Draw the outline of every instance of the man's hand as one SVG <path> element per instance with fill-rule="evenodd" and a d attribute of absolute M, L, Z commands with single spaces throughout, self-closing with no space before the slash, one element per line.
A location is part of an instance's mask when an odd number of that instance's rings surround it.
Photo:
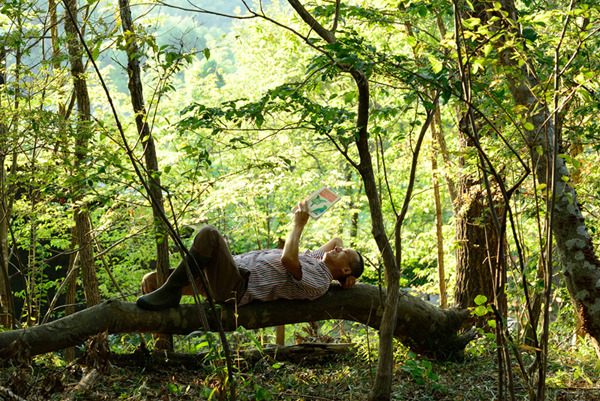
<path fill-rule="evenodd" d="M 353 276 L 349 276 L 345 278 L 340 280 L 339 281 L 343 289 L 349 289 L 353 287 L 356 283 L 356 278 Z"/>
<path fill-rule="evenodd" d="M 302 200 L 304 201 L 299 202 L 298 206 L 295 211 L 294 214 L 294 225 L 303 228 L 305 227 L 307 223 L 309 218 L 308 209 L 308 205 L 306 200 Z"/>
<path fill-rule="evenodd" d="M 281 261 L 284 268 L 288 271 L 298 280 L 302 280 L 302 271 L 299 260 L 299 243 L 302 232 L 308 221 L 309 216 L 308 211 L 308 206 L 306 201 L 300 201 L 294 213 L 294 224 L 292 230 L 285 243 L 282 254 Z"/>
<path fill-rule="evenodd" d="M 327 252 L 334 249 L 336 247 L 343 247 L 343 242 L 340 238 L 334 237 L 318 249 L 324 252 Z"/>

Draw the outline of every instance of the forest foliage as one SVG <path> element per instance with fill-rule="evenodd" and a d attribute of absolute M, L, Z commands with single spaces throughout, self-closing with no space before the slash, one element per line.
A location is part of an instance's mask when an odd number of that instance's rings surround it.
<path fill-rule="evenodd" d="M 456 241 L 455 222 L 464 210 L 456 209 L 451 188 L 464 176 L 481 187 L 489 175 L 513 191 L 508 202 L 511 212 L 504 253 L 507 315 L 524 328 L 528 323 L 529 294 L 548 294 L 546 318 L 564 339 L 582 327 L 561 274 L 561 260 L 555 256 L 546 283 L 541 273 L 552 237 L 547 228 L 549 183 L 539 184 L 534 158 L 546 150 L 529 142 L 527 132 L 534 130 L 530 111 L 511 96 L 511 86 L 527 85 L 520 69 L 535 77 L 534 98 L 548 107 L 557 135 L 558 155 L 571 173 L 558 178 L 574 189 L 593 243 L 600 232 L 598 175 L 600 83 L 600 8 L 594 1 L 514 1 L 517 26 L 505 10 L 508 2 L 377 1 L 317 2 L 304 4 L 318 22 L 335 30 L 336 42 L 326 43 L 318 38 L 287 2 L 189 2 L 181 0 L 131 3 L 136 29 L 134 36 L 122 32 L 117 2 L 92 0 L 78 4 L 82 31 L 88 53 L 84 51 L 92 117 L 83 127 L 88 143 L 84 160 L 77 161 L 76 137 L 80 134 L 63 22 L 53 22 L 54 6 L 60 21 L 68 17 L 62 4 L 43 0 L 9 0 L 0 4 L 0 71 L 0 159 L 3 165 L 2 187 L 5 252 L 16 304 L 24 305 L 14 318 L 21 326 L 41 323 L 52 296 L 64 281 L 65 260 L 56 264 L 56 254 L 73 255 L 74 214 L 83 204 L 90 215 L 101 299 L 136 299 L 140 281 L 156 260 L 155 227 L 148 197 L 127 155 L 127 146 L 133 149 L 134 163 L 142 168 L 144 137 L 139 139 L 127 89 L 127 46 L 133 39 L 138 42 L 147 112 L 145 119 L 156 145 L 167 218 L 187 240 L 200 225 L 212 224 L 225 234 L 234 253 L 273 247 L 290 232 L 290 211 L 297 202 L 325 184 L 343 196 L 338 204 L 303 234 L 303 246 L 312 249 L 336 235 L 363 254 L 368 262 L 362 282 L 386 286 L 386 272 L 372 230 L 369 203 L 359 171 L 357 104 L 360 94 L 347 71 L 360 70 L 369 80 L 369 144 L 387 236 L 396 252 L 401 287 L 428 294 L 440 293 L 439 265 L 443 262 L 449 305 L 453 305 L 458 265 L 455 250 L 469 245 Z M 439 110 L 438 132 L 443 141 L 428 133 L 412 166 L 428 111 Z M 465 110 L 474 111 L 478 146 L 464 146 Z M 413 173 L 415 181 L 399 238 L 396 225 Z M 441 238 L 436 230 L 435 184 L 440 183 Z M 479 297 L 474 313 L 493 317 L 493 308 Z M 508 36 L 495 25 L 500 20 L 516 30 L 515 36 Z M 59 306 L 48 315 L 52 320 L 65 314 Z M 171 266 L 178 264 L 180 254 L 173 248 Z M 121 137 L 116 119 L 122 124 L 126 137 Z M 483 217 L 471 224 L 490 225 Z M 516 343 L 529 346 L 523 338 L 515 338 Z M 501 58 L 510 52 L 511 64 Z"/>

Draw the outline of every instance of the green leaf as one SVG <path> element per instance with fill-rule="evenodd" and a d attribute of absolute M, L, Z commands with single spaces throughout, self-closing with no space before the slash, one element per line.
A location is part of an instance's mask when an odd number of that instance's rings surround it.
<path fill-rule="evenodd" d="M 572 193 L 568 192 L 566 192 L 565 195 L 567 198 L 568 202 L 572 205 L 574 204 L 573 195 Z"/>
<path fill-rule="evenodd" d="M 477 316 L 483 316 L 487 313 L 487 309 L 485 306 L 481 305 L 476 307 L 473 313 Z"/>
<path fill-rule="evenodd" d="M 528 122 L 527 121 L 524 125 L 524 128 L 529 131 L 535 130 L 534 129 L 534 125 L 532 123 Z"/>
<path fill-rule="evenodd" d="M 344 94 L 344 101 L 347 103 L 355 102 L 357 100 L 358 96 L 358 92 L 356 91 L 349 91 Z"/>
<path fill-rule="evenodd" d="M 477 295 L 474 300 L 474 301 L 476 305 L 481 305 L 487 302 L 487 297 L 483 295 Z"/>
<path fill-rule="evenodd" d="M 488 44 L 485 45 L 483 49 L 484 51 L 484 55 L 487 56 L 490 54 L 493 49 L 493 45 L 492 45 L 488 43 Z"/>
<path fill-rule="evenodd" d="M 523 37 L 528 40 L 532 42 L 536 40 L 537 39 L 537 35 L 535 31 L 533 29 L 529 28 L 525 28 L 524 30 L 523 28 Z"/>
<path fill-rule="evenodd" d="M 206 48 L 202 51 L 202 52 L 204 56 L 207 60 L 209 59 L 211 54 L 210 53 L 210 49 Z"/>
<path fill-rule="evenodd" d="M 443 63 L 432 56 L 429 56 L 428 58 L 434 72 L 435 73 L 437 74 L 441 72 L 443 68 Z"/>
<path fill-rule="evenodd" d="M 479 24 L 480 26 L 481 20 L 478 18 L 469 18 L 465 20 L 463 20 L 463 25 L 468 28 L 471 29 L 475 29 Z"/>

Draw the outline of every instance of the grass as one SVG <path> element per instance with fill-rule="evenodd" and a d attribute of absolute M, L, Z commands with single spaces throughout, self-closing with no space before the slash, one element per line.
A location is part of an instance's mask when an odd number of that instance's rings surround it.
<path fill-rule="evenodd" d="M 364 400 L 372 385 L 375 376 L 377 348 L 376 337 L 371 332 L 368 347 L 365 333 L 350 338 L 358 346 L 349 354 L 304 359 L 298 363 L 278 362 L 266 357 L 251 366 L 235 363 L 240 368 L 235 372 L 238 400 Z M 464 360 L 457 362 L 436 362 L 415 355 L 399 344 L 396 349 L 392 394 L 392 400 L 498 400 L 498 388 L 496 354 L 493 344 L 487 338 L 479 338 L 467 348 Z M 116 363 L 88 390 L 76 396 L 75 400 L 187 400 L 222 399 L 226 396 L 222 389 L 228 375 L 218 358 L 214 364 L 192 370 L 176 364 Z M 548 366 L 547 400 L 600 400 L 599 365 L 591 346 L 584 339 L 577 347 L 565 342 L 551 342 L 560 346 L 551 350 Z M 81 380 L 84 371 L 78 363 L 68 364 L 57 354 L 47 354 L 20 366 L 9 366 L 1 371 L 0 378 L 3 388 L 9 388 L 26 400 L 60 400 L 64 394 Z M 255 333 L 241 331 L 232 337 L 232 342 L 239 347 L 256 344 Z M 514 371 L 516 400 L 528 399 L 525 385 L 515 364 Z M 200 352 L 198 344 L 206 345 L 202 338 L 181 341 L 179 350 Z M 132 346 L 120 337 L 110 347 L 123 349 Z M 4 394 L 0 393 L 0 399 L 10 399 Z M 339 340 L 338 333 L 334 333 L 333 340 Z M 321 332 L 326 331 L 329 327 L 321 327 Z M 302 334 L 310 332 L 304 327 Z"/>

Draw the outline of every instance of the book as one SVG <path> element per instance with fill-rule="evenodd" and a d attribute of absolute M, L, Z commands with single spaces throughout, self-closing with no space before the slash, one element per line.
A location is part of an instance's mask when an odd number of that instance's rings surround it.
<path fill-rule="evenodd" d="M 308 209 L 309 216 L 316 220 L 319 218 L 336 203 L 342 198 L 334 192 L 329 188 L 325 187 L 321 187 L 307 198 L 306 198 Z M 291 211 L 294 212 L 297 210 L 297 206 Z"/>

